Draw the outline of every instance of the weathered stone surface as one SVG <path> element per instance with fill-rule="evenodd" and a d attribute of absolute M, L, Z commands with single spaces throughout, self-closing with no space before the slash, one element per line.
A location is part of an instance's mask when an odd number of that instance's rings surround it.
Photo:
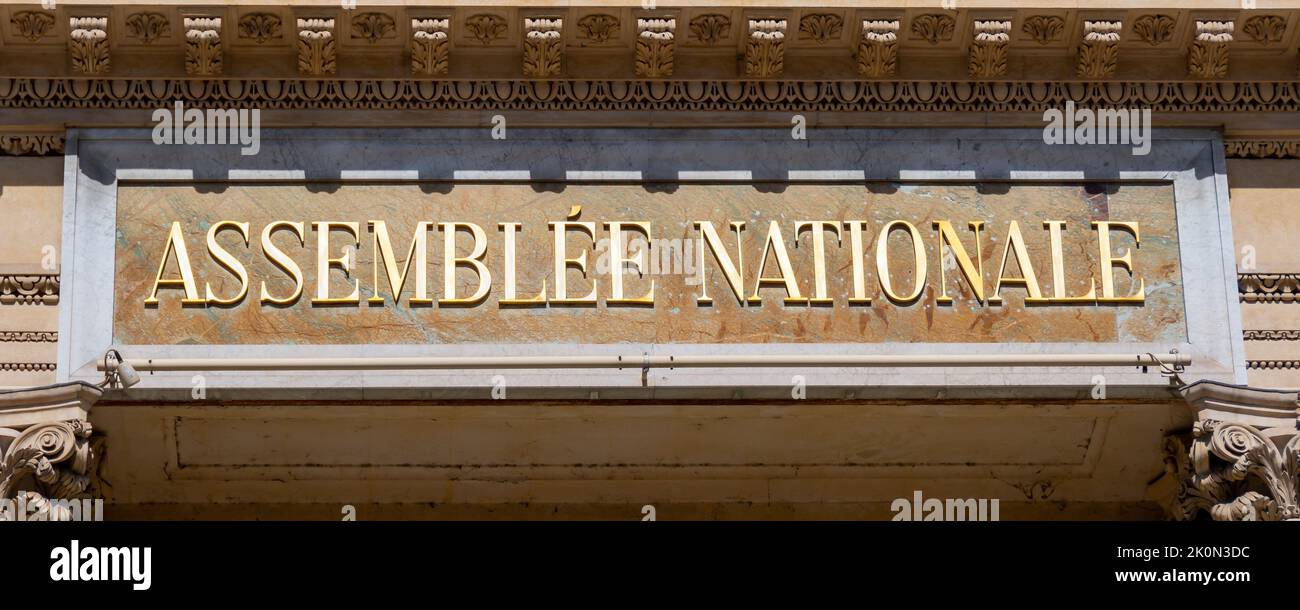
<path fill-rule="evenodd" d="M 979 342 L 1150 342 L 1186 340 L 1172 188 L 1156 185 L 1129 185 L 1109 190 L 1072 185 L 791 185 L 761 189 L 751 185 L 680 185 L 660 190 L 636 185 L 576 185 L 541 187 L 518 184 L 459 184 L 452 187 L 393 185 L 322 187 L 240 185 L 203 193 L 190 186 L 123 186 L 119 192 L 114 339 L 124 344 L 552 343 Z M 994 284 L 1012 219 L 1019 222 L 1044 295 L 1052 295 L 1052 260 L 1045 220 L 1062 220 L 1068 296 L 1086 294 L 1090 277 L 1100 280 L 1097 231 L 1088 227 L 1091 220 L 1140 221 L 1142 244 L 1133 253 L 1137 275 L 1145 281 L 1146 303 L 1117 305 L 1024 305 L 1024 288 L 1004 287 L 1002 305 L 979 305 L 955 265 L 945 270 L 954 305 L 936 305 L 943 262 L 932 220 L 950 220 L 973 257 L 976 243 L 966 222 L 984 220 L 980 246 L 987 292 Z M 661 266 L 655 281 L 655 306 L 609 306 L 608 249 L 587 253 L 601 302 L 598 306 L 501 307 L 504 236 L 497 222 L 522 222 L 518 240 L 518 291 L 521 298 L 536 296 L 543 280 L 554 298 L 552 221 L 562 221 L 577 204 L 582 206 L 580 221 L 597 223 L 597 240 L 608 238 L 605 221 L 649 221 L 653 239 L 681 240 L 686 261 Z M 474 222 L 487 232 L 486 264 L 494 276 L 487 301 L 472 307 L 410 306 L 414 280 L 408 280 L 400 305 L 393 306 L 382 266 L 378 272 L 386 302 L 378 307 L 365 302 L 375 292 L 372 235 L 367 220 L 386 220 L 399 266 L 404 263 L 416 222 Z M 812 233 L 793 234 L 797 220 L 866 221 L 864 270 L 870 305 L 849 305 L 853 276 L 847 230 L 840 245 L 826 232 L 828 305 L 782 304 L 786 292 L 778 286 L 762 288 L 763 304 L 738 305 L 711 254 L 705 256 L 712 307 L 697 304 L 698 244 L 694 221 L 712 221 L 734 257 L 735 240 L 726 223 L 744 220 L 745 291 L 752 293 L 769 221 L 777 220 L 804 298 L 814 293 Z M 249 296 L 234 306 L 181 307 L 181 289 L 162 289 L 158 307 L 145 307 L 172 221 L 181 221 L 200 293 L 207 282 L 221 298 L 238 293 L 238 281 L 209 258 L 204 244 L 209 225 L 220 220 L 250 221 L 250 247 L 229 230 L 217 240 L 250 269 Z M 929 265 L 921 299 L 910 305 L 893 304 L 882 295 L 875 265 L 875 237 L 887 222 L 904 219 L 920 229 Z M 352 276 L 360 281 L 361 305 L 315 306 L 317 235 L 311 221 L 358 222 L 361 239 Z M 276 296 L 292 292 L 292 281 L 263 256 L 259 238 L 263 226 L 277 219 L 307 223 L 305 247 L 281 231 L 273 241 L 299 263 L 306 278 L 303 297 L 291 306 L 258 305 L 262 280 Z M 911 247 L 905 230 L 892 233 L 888 247 L 894 291 L 908 293 L 913 285 Z M 443 231 L 429 232 L 428 296 L 443 299 Z M 569 297 L 587 295 L 593 275 L 568 270 Z M 457 275 L 458 297 L 472 294 L 479 279 L 464 266 Z M 567 256 L 575 257 L 593 244 L 584 234 L 570 230 Z M 626 276 L 626 296 L 637 297 L 649 290 L 649 277 Z M 352 292 L 341 270 L 331 272 L 331 297 Z M 1128 295 L 1137 284 L 1121 269 L 1115 269 L 1116 294 Z M 1131 234 L 1112 232 L 1114 254 L 1133 247 Z M 349 236 L 336 231 L 331 240 L 332 257 L 340 256 Z M 471 236 L 462 230 L 457 240 L 460 257 L 469 253 Z M 770 259 L 765 276 L 780 275 Z M 164 276 L 178 277 L 174 259 Z M 1006 275 L 1019 275 L 1013 256 Z"/>

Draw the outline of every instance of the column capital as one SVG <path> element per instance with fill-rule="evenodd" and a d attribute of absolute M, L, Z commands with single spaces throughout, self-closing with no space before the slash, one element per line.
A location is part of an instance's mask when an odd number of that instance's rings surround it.
<path fill-rule="evenodd" d="M 1167 436 L 1164 443 L 1166 473 L 1152 484 L 1148 494 L 1161 503 L 1173 519 L 1190 521 L 1205 511 L 1213 520 L 1300 520 L 1300 434 L 1300 392 L 1293 390 L 1272 390 L 1201 381 L 1179 389 L 1196 417 L 1191 431 Z"/>
<path fill-rule="evenodd" d="M 0 392 L 0 521 L 16 519 L 11 506 L 24 506 L 23 518 L 68 519 L 69 508 L 51 501 L 85 499 L 94 495 L 97 466 L 102 452 L 103 437 L 95 435 L 87 418 L 91 407 L 102 394 L 102 388 L 82 382 L 74 382 L 28 389 Z"/>

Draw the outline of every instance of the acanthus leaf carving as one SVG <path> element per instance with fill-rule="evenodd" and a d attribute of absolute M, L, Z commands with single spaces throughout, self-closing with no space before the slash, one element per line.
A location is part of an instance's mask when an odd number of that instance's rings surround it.
<path fill-rule="evenodd" d="M 532 78 L 545 78 L 556 77 L 561 74 L 563 50 L 561 36 L 563 20 L 559 18 L 530 18 L 524 20 L 524 49 L 522 70 L 525 77 Z"/>
<path fill-rule="evenodd" d="M 1188 53 L 1188 74 L 1194 78 L 1204 79 L 1225 78 L 1228 73 L 1228 45 L 1233 39 L 1234 25 L 1233 21 L 1196 21 L 1196 34 Z"/>
<path fill-rule="evenodd" d="M 1021 30 L 1041 45 L 1046 45 L 1060 38 L 1064 30 L 1064 20 L 1060 17 L 1054 16 L 1037 15 L 1027 18 Z"/>
<path fill-rule="evenodd" d="M 1168 15 L 1154 14 L 1142 15 L 1134 21 L 1133 30 L 1138 37 L 1152 46 L 1160 46 L 1172 40 L 1174 29 L 1176 22 L 1175 18 Z"/>
<path fill-rule="evenodd" d="M 1085 35 L 1079 46 L 1076 65 L 1076 74 L 1081 78 L 1098 79 L 1112 77 L 1117 70 L 1119 45 L 1122 29 L 1122 21 L 1084 21 Z"/>
<path fill-rule="evenodd" d="M 238 22 L 239 37 L 245 39 L 252 39 L 258 44 L 263 44 L 271 39 L 281 37 L 282 20 L 278 15 L 271 13 L 259 12 L 247 14 L 241 17 Z"/>
<path fill-rule="evenodd" d="M 757 19 L 749 21 L 749 34 L 747 39 L 744 60 L 746 76 L 764 78 L 780 76 L 784 67 L 784 40 L 787 23 L 786 19 Z"/>
<path fill-rule="evenodd" d="M 589 14 L 578 20 L 577 26 L 582 38 L 593 44 L 603 44 L 617 38 L 620 26 L 618 17 L 608 14 Z"/>
<path fill-rule="evenodd" d="M 911 32 L 916 36 L 927 41 L 932 45 L 936 45 L 944 41 L 951 40 L 954 34 L 956 23 L 953 17 L 943 14 L 925 14 L 917 17 L 911 22 Z"/>
<path fill-rule="evenodd" d="M 868 78 L 879 78 L 891 76 L 897 73 L 898 55 L 898 33 L 901 23 L 897 20 L 863 20 L 862 25 L 862 33 L 857 52 L 858 71 L 861 76 Z"/>
<path fill-rule="evenodd" d="M 974 25 L 975 35 L 970 48 L 968 68 L 971 78 L 993 78 L 1006 75 L 1008 67 L 1008 49 L 1011 21 L 975 20 Z"/>
<path fill-rule="evenodd" d="M 645 78 L 659 78 L 672 76 L 674 69 L 675 35 L 676 20 L 672 18 L 653 18 L 649 19 L 638 19 L 637 24 L 638 32 L 635 56 L 635 72 L 637 76 Z"/>
<path fill-rule="evenodd" d="M 55 23 L 55 17 L 51 14 L 39 11 L 17 11 L 11 17 L 11 23 L 16 29 L 20 36 L 31 42 L 36 42 L 42 38 L 52 34 Z"/>
<path fill-rule="evenodd" d="M 412 37 L 412 73 L 419 75 L 446 75 L 449 70 L 449 30 L 450 20 L 446 18 L 437 18 L 433 19 L 411 19 Z"/>
<path fill-rule="evenodd" d="M 711 13 L 698 16 L 692 19 L 689 25 L 692 35 L 702 44 L 709 46 L 714 46 L 729 36 L 731 25 L 730 17 L 724 14 L 716 13 Z"/>
<path fill-rule="evenodd" d="M 111 67 L 107 31 L 108 17 L 71 17 L 70 21 L 69 50 L 74 71 L 88 75 L 98 75 L 107 73 Z"/>
<path fill-rule="evenodd" d="M 151 44 L 156 40 L 170 33 L 170 21 L 165 15 L 155 12 L 140 12 L 129 15 L 125 21 L 128 37 L 137 39 L 143 44 L 147 45 Z"/>
<path fill-rule="evenodd" d="M 337 69 L 336 44 L 334 37 L 335 19 L 297 19 L 298 33 L 298 68 L 301 73 L 312 75 L 335 74 Z"/>
<path fill-rule="evenodd" d="M 366 40 L 370 44 L 374 44 L 384 39 L 394 38 L 396 30 L 396 24 L 392 16 L 378 12 L 366 12 L 354 16 L 351 21 L 351 33 L 354 38 Z"/>
<path fill-rule="evenodd" d="M 464 26 L 467 33 L 485 47 L 493 41 L 504 38 L 508 30 L 508 25 L 502 17 L 488 13 L 474 14 L 466 18 Z"/>
<path fill-rule="evenodd" d="M 1254 41 L 1266 45 L 1282 42 L 1286 27 L 1286 22 L 1283 17 L 1275 15 L 1260 15 L 1249 18 L 1243 26 L 1243 31 Z"/>
<path fill-rule="evenodd" d="M 67 506 L 52 500 L 77 500 L 90 498 L 97 490 L 96 481 L 99 461 L 103 452 L 102 437 L 94 435 L 91 423 L 83 420 L 66 421 L 31 425 L 18 434 L 0 459 L 0 499 L 15 500 L 21 495 L 30 513 L 39 514 L 37 518 L 62 521 L 69 520 L 72 513 Z M 0 514 L 0 521 L 18 518 L 6 512 Z"/>
<path fill-rule="evenodd" d="M 223 70 L 223 53 L 221 39 L 222 18 L 187 18 L 182 21 L 185 29 L 186 47 L 185 65 L 187 74 L 208 76 L 221 74 Z"/>
<path fill-rule="evenodd" d="M 803 16 L 800 20 L 799 29 L 800 38 L 810 39 L 820 44 L 824 44 L 839 38 L 843 29 L 843 19 L 840 15 L 833 13 L 814 13 Z"/>

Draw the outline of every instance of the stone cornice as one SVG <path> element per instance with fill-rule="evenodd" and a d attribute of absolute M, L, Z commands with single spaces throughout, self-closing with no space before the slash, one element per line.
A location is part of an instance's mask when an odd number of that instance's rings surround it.
<path fill-rule="evenodd" d="M 347 10 L 340 2 L 199 6 L 179 2 L 139 5 L 59 1 L 53 10 L 31 3 L 0 2 L 0 75 L 173 77 L 233 74 L 253 78 L 327 77 L 518 78 L 546 79 L 650 76 L 656 78 L 712 79 L 749 78 L 802 81 L 826 78 L 970 80 L 1011 79 L 1108 79 L 1271 80 L 1296 77 L 1300 30 L 1300 5 L 1246 9 L 1223 2 L 1184 2 L 1168 8 L 1132 8 L 1123 4 L 1044 2 L 1032 8 L 1019 2 L 944 10 L 941 4 L 871 2 L 858 6 L 821 6 L 805 1 L 754 7 L 735 2 L 646 8 L 639 2 L 492 5 L 472 2 L 420 6 L 381 1 Z M 671 38 L 672 69 L 646 69 L 647 46 L 642 22 L 672 23 Z"/>

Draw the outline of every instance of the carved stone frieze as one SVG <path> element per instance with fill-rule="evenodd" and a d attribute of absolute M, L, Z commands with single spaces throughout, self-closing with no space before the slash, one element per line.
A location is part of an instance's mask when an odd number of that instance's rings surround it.
<path fill-rule="evenodd" d="M 1191 77 L 1203 79 L 1225 78 L 1228 73 L 1228 45 L 1233 41 L 1234 23 L 1230 21 L 1198 21 L 1196 23 L 1196 34 L 1188 53 L 1188 72 Z"/>
<path fill-rule="evenodd" d="M 277 15 L 272 13 L 259 12 L 243 15 L 238 21 L 239 38 L 253 40 L 258 44 L 264 44 L 269 40 L 281 37 L 282 23 L 281 18 Z"/>
<path fill-rule="evenodd" d="M 1225 144 L 1225 153 L 1228 158 L 1300 158 L 1300 139 L 1279 139 L 1277 140 L 1228 140 Z"/>
<path fill-rule="evenodd" d="M 1243 339 L 1247 341 L 1300 341 L 1300 329 L 1273 329 L 1261 330 L 1243 330 Z"/>
<path fill-rule="evenodd" d="M 117 78 L 97 79 L 0 77 L 0 105 L 17 108 L 150 109 L 181 99 L 187 105 L 240 104 L 268 109 L 330 108 L 356 110 L 416 109 L 421 110 L 511 109 L 520 110 L 641 110 L 928 112 L 1037 112 L 1062 107 L 1068 101 L 1089 108 L 1151 108 L 1153 112 L 1300 112 L 1300 82 L 1290 80 L 1178 83 L 1158 83 L 1136 80 L 1068 84 L 1057 81 L 1009 80 L 974 82 L 963 80 L 905 80 L 899 81 L 791 80 L 781 84 L 758 80 L 706 82 L 623 79 L 573 79 L 540 84 L 526 79 L 484 79 L 455 82 L 365 78 L 302 79 L 217 78 L 196 89 L 188 79 Z"/>
<path fill-rule="evenodd" d="M 186 47 L 185 64 L 187 74 L 208 76 L 221 74 L 223 70 L 223 52 L 221 38 L 222 18 L 184 18 L 183 23 L 185 29 Z"/>
<path fill-rule="evenodd" d="M 1281 370 L 1300 369 L 1300 359 L 1293 359 L 1289 360 L 1246 360 L 1247 369 L 1264 370 Z"/>
<path fill-rule="evenodd" d="M 788 21 L 784 19 L 749 19 L 744 61 L 744 72 L 746 76 L 761 78 L 777 77 L 784 71 L 785 34 Z"/>
<path fill-rule="evenodd" d="M 672 18 L 654 18 L 650 19 L 637 19 L 637 37 L 635 57 L 635 72 L 638 77 L 647 78 L 660 78 L 672 76 L 674 69 L 675 35 L 676 20 Z"/>
<path fill-rule="evenodd" d="M 27 134 L 23 135 L 6 135 L 0 136 L 0 154 L 19 156 L 35 156 L 62 155 L 64 147 L 64 136 L 51 134 Z"/>
<path fill-rule="evenodd" d="M 715 13 L 710 13 L 697 16 L 691 20 L 689 25 L 692 36 L 702 44 L 708 46 L 714 46 L 729 36 L 731 25 L 730 17 L 725 14 Z"/>
<path fill-rule="evenodd" d="M 130 15 L 125 19 L 126 30 L 128 38 L 136 39 L 142 44 L 149 45 L 158 39 L 170 33 L 170 22 L 165 14 L 154 12 L 138 12 Z"/>
<path fill-rule="evenodd" d="M 297 64 L 300 73 L 310 75 L 334 74 L 337 70 L 336 43 L 334 36 L 335 19 L 297 19 L 298 38 L 297 42 L 298 56 Z"/>
<path fill-rule="evenodd" d="M 861 76 L 869 78 L 880 78 L 896 75 L 898 64 L 898 35 L 900 24 L 898 20 L 863 20 L 862 25 L 861 38 L 857 52 L 858 71 Z"/>
<path fill-rule="evenodd" d="M 1076 73 L 1080 78 L 1099 79 L 1113 76 L 1117 69 L 1119 45 L 1122 29 L 1122 21 L 1084 21 L 1084 36 L 1077 51 Z"/>
<path fill-rule="evenodd" d="M 977 79 L 998 77 L 1006 75 L 1008 64 L 1008 44 L 1010 39 L 1011 21 L 977 20 L 973 23 L 975 35 L 971 44 L 968 63 L 970 76 Z"/>
<path fill-rule="evenodd" d="M 39 11 L 18 11 L 12 14 L 10 21 L 20 36 L 30 42 L 36 42 L 43 38 L 54 34 L 55 18 L 51 13 Z"/>
<path fill-rule="evenodd" d="M 108 26 L 108 17 L 71 17 L 70 21 L 69 52 L 74 72 L 86 75 L 98 75 L 108 73 L 111 67 L 107 30 Z"/>
<path fill-rule="evenodd" d="M 0 275 L 0 305 L 29 304 L 57 305 L 59 301 L 60 285 L 60 278 L 58 274 L 50 274 L 24 273 Z"/>
<path fill-rule="evenodd" d="M 23 343 L 57 343 L 58 335 L 57 331 L 0 331 L 0 342 Z"/>
<path fill-rule="evenodd" d="M 1300 302 L 1300 273 L 1238 273 L 1238 279 L 1239 297 L 1242 302 L 1253 303 L 1259 302 L 1270 303 L 1287 303 Z"/>
<path fill-rule="evenodd" d="M 1185 387 L 1180 390 L 1197 416 L 1190 435 L 1173 435 L 1165 438 L 1165 474 L 1152 485 L 1151 495 L 1160 501 L 1171 517 L 1177 520 L 1190 520 L 1204 515 L 1219 521 L 1300 520 L 1300 437 L 1297 426 L 1300 404 L 1295 391 L 1262 390 L 1203 381 Z"/>
<path fill-rule="evenodd" d="M 562 69 L 563 47 L 561 35 L 564 20 L 557 18 L 524 19 L 524 34 L 523 71 L 524 76 L 530 78 L 546 78 L 560 76 Z"/>
<path fill-rule="evenodd" d="M 412 37 L 411 44 L 411 65 L 412 73 L 418 75 L 446 75 L 449 70 L 449 30 L 450 20 L 446 18 L 434 18 L 432 19 L 412 19 L 411 24 Z"/>

